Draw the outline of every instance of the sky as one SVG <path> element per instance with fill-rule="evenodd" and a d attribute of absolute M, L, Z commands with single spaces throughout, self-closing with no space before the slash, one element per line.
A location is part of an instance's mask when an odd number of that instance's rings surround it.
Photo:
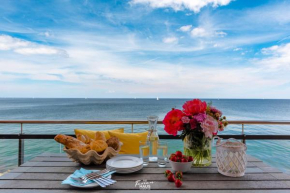
<path fill-rule="evenodd" d="M 51 0 L 44 1 L 29 0 L 1 1 L 0 8 L 0 97 L 58 97 L 89 98 L 240 98 L 281 98 L 290 99 L 290 1 L 278 0 L 158 0 Z"/>

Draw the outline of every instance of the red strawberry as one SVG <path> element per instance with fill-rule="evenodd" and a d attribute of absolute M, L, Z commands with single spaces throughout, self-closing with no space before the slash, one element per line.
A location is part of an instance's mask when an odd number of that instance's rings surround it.
<path fill-rule="evenodd" d="M 176 161 L 174 162 L 181 162 L 181 158 L 180 157 L 176 157 Z"/>
<path fill-rule="evenodd" d="M 175 182 L 175 186 L 177 187 L 181 187 L 182 183 L 182 181 L 178 179 L 176 179 Z"/>
<path fill-rule="evenodd" d="M 187 162 L 189 161 L 185 158 L 182 158 L 181 162 Z"/>
<path fill-rule="evenodd" d="M 188 162 L 189 162 L 193 161 L 193 157 L 191 156 L 188 157 Z"/>
<path fill-rule="evenodd" d="M 180 151 L 176 151 L 176 153 L 175 153 L 177 157 L 182 157 L 182 152 Z"/>
<path fill-rule="evenodd" d="M 183 177 L 183 173 L 179 171 L 178 170 L 175 174 L 175 179 L 177 179 L 181 180 Z"/>
<path fill-rule="evenodd" d="M 171 161 L 171 158 L 177 156 L 175 154 L 171 154 L 169 158 Z"/>
<path fill-rule="evenodd" d="M 167 176 L 173 173 L 169 170 L 167 170 L 163 173 L 165 173 L 165 177 L 169 177 Z"/>
<path fill-rule="evenodd" d="M 176 162 L 176 157 L 175 156 L 171 158 L 171 161 Z"/>
<path fill-rule="evenodd" d="M 168 181 L 173 182 L 175 181 L 175 178 L 173 173 L 169 174 L 167 177 Z"/>

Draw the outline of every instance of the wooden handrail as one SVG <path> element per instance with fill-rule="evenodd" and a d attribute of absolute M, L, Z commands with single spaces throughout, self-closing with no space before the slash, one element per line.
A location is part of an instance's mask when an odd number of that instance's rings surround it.
<path fill-rule="evenodd" d="M 123 120 L 111 120 L 113 121 L 107 120 L 0 120 L 0 124 L 49 124 L 148 124 L 148 121 L 136 120 L 127 120 L 129 121 Z M 265 125 L 263 124 L 272 125 L 279 125 L 277 124 L 286 125 L 290 125 L 290 121 L 277 121 L 273 120 L 269 121 L 257 120 L 231 120 L 227 122 L 230 124 L 250 124 L 248 125 L 254 124 L 258 124 Z M 162 124 L 162 121 L 158 121 L 158 124 Z"/>

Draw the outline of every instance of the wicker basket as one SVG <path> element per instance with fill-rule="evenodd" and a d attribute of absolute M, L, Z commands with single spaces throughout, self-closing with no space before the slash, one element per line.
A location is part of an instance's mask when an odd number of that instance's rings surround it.
<path fill-rule="evenodd" d="M 91 150 L 84 154 L 82 154 L 79 150 L 75 149 L 68 149 L 65 147 L 64 146 L 64 150 L 67 154 L 70 159 L 75 162 L 80 163 L 87 165 L 94 164 L 98 164 L 96 165 L 103 163 L 104 160 L 109 159 L 117 155 L 121 149 L 122 143 L 120 142 L 119 148 L 116 150 L 111 147 L 108 147 L 102 154 L 98 154 L 96 151 L 92 150 Z"/>
<path fill-rule="evenodd" d="M 247 163 L 246 150 L 247 149 L 246 145 L 239 141 L 231 138 L 224 142 L 221 142 L 221 138 L 216 137 L 214 138 L 218 138 L 218 140 L 216 144 L 216 161 L 218 169 L 218 172 L 226 176 L 235 177 L 239 177 L 244 176 L 246 168 Z"/>

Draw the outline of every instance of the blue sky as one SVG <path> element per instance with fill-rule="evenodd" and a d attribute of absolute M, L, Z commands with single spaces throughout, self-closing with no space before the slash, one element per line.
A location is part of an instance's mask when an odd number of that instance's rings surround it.
<path fill-rule="evenodd" d="M 290 1 L 276 0 L 269 1 L 263 0 L 158 0 L 120 0 L 108 1 L 78 0 L 18 1 L 0 1 L 0 97 L 87 97 L 102 98 L 106 97 L 115 98 L 147 97 L 188 98 L 290 98 Z"/>

